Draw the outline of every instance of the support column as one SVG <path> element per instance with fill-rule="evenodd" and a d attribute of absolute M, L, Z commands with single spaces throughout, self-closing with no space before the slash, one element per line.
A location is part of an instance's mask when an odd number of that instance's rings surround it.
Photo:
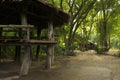
<path fill-rule="evenodd" d="M 20 63 L 21 54 L 20 56 L 21 53 L 20 52 L 21 47 L 20 46 L 16 46 L 15 48 L 15 52 L 14 61 L 18 63 Z"/>
<path fill-rule="evenodd" d="M 40 40 L 41 36 L 41 31 L 43 30 L 39 27 L 37 27 L 37 40 Z M 37 45 L 36 56 L 35 57 L 38 62 L 39 57 L 40 47 L 40 45 Z"/>
<path fill-rule="evenodd" d="M 24 54 L 24 56 L 23 61 L 20 72 L 20 76 L 23 76 L 28 74 L 30 65 L 31 64 L 30 51 L 30 46 L 28 45 L 26 46 L 23 47 L 24 52 L 23 50 Z M 26 32 L 23 32 L 23 37 L 27 42 L 30 38 L 30 35 L 29 28 L 23 28 L 22 30 Z M 27 17 L 25 13 L 22 13 L 21 16 L 21 24 L 23 25 L 27 25 Z"/>
<path fill-rule="evenodd" d="M 15 62 L 20 63 L 22 62 L 21 57 L 21 46 L 16 46 L 15 49 L 15 60 L 14 58 Z M 20 27 L 18 34 L 19 38 L 22 38 L 22 33 L 21 35 L 22 29 Z"/>
<path fill-rule="evenodd" d="M 47 58 L 47 67 L 48 69 L 51 68 L 51 64 L 53 64 L 54 58 L 54 46 L 52 45 L 48 45 Z M 54 41 L 53 27 L 53 23 L 51 22 L 49 22 L 48 25 L 48 40 L 50 41 Z"/>
<path fill-rule="evenodd" d="M 2 52 L 1 53 L 2 48 L 1 50 L 1 44 L 0 46 L 0 61 L 1 63 Z M 2 28 L 0 28 L 0 37 L 2 37 Z"/>

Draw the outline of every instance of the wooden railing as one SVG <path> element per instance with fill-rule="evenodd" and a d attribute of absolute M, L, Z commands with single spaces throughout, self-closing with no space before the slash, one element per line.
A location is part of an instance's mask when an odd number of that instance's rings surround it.
<path fill-rule="evenodd" d="M 45 40 L 37 40 L 37 37 L 35 37 L 32 39 L 27 40 L 27 39 L 22 38 L 19 36 L 13 36 L 15 35 L 10 36 L 9 34 L 9 36 L 3 35 L 5 36 L 1 35 L 0 38 L 0 45 L 37 45 L 42 44 L 49 45 L 53 45 L 59 43 L 57 41 Z M 0 30 L 0 33 L 4 33 L 4 32 L 8 34 L 10 33 L 8 32 L 11 32 L 19 34 L 22 33 L 20 34 L 25 33 L 26 33 L 30 32 L 30 27 L 31 28 L 35 27 L 32 25 L 0 25 L 0 28 L 2 28 L 2 30 Z M 23 30 L 21 29 L 25 28 L 29 29 L 29 30 Z M 30 37 L 30 35 L 26 35 L 29 37 Z"/>

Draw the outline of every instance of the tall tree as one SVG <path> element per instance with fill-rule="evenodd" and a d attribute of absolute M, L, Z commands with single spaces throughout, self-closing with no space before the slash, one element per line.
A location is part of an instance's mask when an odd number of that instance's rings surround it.
<path fill-rule="evenodd" d="M 89 36 L 92 31 L 93 26 L 97 26 L 98 30 L 97 30 L 99 34 L 99 42 L 102 47 L 104 47 L 109 48 L 110 40 L 110 32 L 112 28 L 111 27 L 112 24 L 111 23 L 112 20 L 111 19 L 112 15 L 114 15 L 116 10 L 118 9 L 117 5 L 120 4 L 120 1 L 118 0 L 110 0 L 112 1 L 108 0 L 48 0 L 51 2 L 56 6 L 57 6 L 65 11 L 71 16 L 69 26 L 68 24 L 68 28 L 64 27 L 64 29 L 62 26 L 62 30 L 64 34 L 64 40 L 66 44 L 67 49 L 69 50 L 72 45 L 72 44 L 74 40 L 75 35 L 79 33 L 78 31 L 81 31 L 83 33 L 83 37 L 87 39 L 86 40 L 90 39 Z M 87 26 L 89 26 L 89 31 L 87 30 L 88 28 Z M 93 18 L 91 19 L 88 18 Z"/>
<path fill-rule="evenodd" d="M 67 35 L 68 37 L 66 44 L 66 46 L 68 49 L 69 50 L 72 45 L 71 43 L 73 42 L 75 34 L 77 30 L 84 21 L 92 8 L 93 8 L 95 3 L 97 0 L 59 0 L 59 3 L 58 3 L 61 9 L 64 9 L 62 8 L 67 6 L 67 12 L 71 17 L 69 25 L 69 34 Z M 53 4 L 56 3 L 55 0 L 51 0 L 51 1 Z"/>
<path fill-rule="evenodd" d="M 101 45 L 100 46 L 102 49 L 101 48 L 102 52 L 100 53 L 104 53 L 104 51 L 108 50 L 110 47 L 110 32 L 112 28 L 111 27 L 110 29 L 111 25 L 109 21 L 110 21 L 110 16 L 111 18 L 117 8 L 116 4 L 118 4 L 118 0 L 111 0 L 113 1 L 105 0 L 99 0 L 97 3 L 97 9 L 99 10 L 98 19 L 98 24 L 97 22 L 98 26 L 97 27 L 99 35 L 99 44 L 97 45 Z"/>

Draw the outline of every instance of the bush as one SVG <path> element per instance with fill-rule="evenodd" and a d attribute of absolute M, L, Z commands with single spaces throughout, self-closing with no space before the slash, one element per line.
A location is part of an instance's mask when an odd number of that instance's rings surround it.
<path fill-rule="evenodd" d="M 70 51 L 67 53 L 67 56 L 76 56 L 78 54 L 74 53 L 76 52 Z"/>
<path fill-rule="evenodd" d="M 65 47 L 64 46 L 56 45 L 54 51 L 55 49 L 55 55 L 64 55 L 65 49 Z"/>
<path fill-rule="evenodd" d="M 100 46 L 98 47 L 96 47 L 95 50 L 97 53 L 98 54 L 105 54 L 104 48 Z"/>

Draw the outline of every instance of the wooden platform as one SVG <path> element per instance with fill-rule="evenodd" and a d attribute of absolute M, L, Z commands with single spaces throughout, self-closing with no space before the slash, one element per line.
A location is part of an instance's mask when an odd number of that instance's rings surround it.
<path fill-rule="evenodd" d="M 0 40 L 0 45 L 9 45 L 13 46 L 18 45 L 22 46 L 23 44 L 23 46 L 26 45 L 41 45 L 39 44 L 46 45 L 54 45 L 58 43 L 57 41 L 49 41 L 45 40 L 47 41 L 43 40 L 45 41 L 41 40 L 22 40 L 24 39 L 19 40 L 7 39 L 5 40 Z"/>

